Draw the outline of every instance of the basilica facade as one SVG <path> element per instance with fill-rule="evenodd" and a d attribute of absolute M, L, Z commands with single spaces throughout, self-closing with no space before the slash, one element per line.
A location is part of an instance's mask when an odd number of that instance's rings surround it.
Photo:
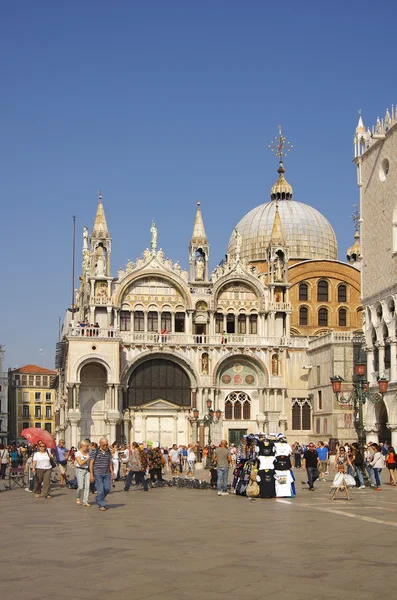
<path fill-rule="evenodd" d="M 225 259 L 211 274 L 209 267 L 210 244 L 205 231 L 200 202 L 197 207 L 189 249 L 189 269 L 185 270 L 167 257 L 158 244 L 156 223 L 150 229 L 150 245 L 135 262 L 130 261 L 114 276 L 111 272 L 111 240 L 101 196 L 91 234 L 84 227 L 80 287 L 76 292 L 75 306 L 67 311 L 61 340 L 57 347 L 58 384 L 56 414 L 56 435 L 75 445 L 84 437 L 97 441 L 105 433 L 111 441 L 153 441 L 165 446 L 226 439 L 237 444 L 244 433 L 285 431 L 291 439 L 355 439 L 353 407 L 336 405 L 328 377 L 342 370 L 347 388 L 351 382 L 355 346 L 361 343 L 360 252 L 350 253 L 347 262 L 339 261 L 335 233 L 326 218 L 313 208 L 292 199 L 292 188 L 286 180 L 284 166 L 280 157 L 277 180 L 271 189 L 270 201 L 250 211 L 236 226 L 231 235 Z"/>

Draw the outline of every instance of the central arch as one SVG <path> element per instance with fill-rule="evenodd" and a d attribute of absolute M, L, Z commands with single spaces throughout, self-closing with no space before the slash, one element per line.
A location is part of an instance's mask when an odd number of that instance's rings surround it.
<path fill-rule="evenodd" d="M 164 400 L 178 406 L 187 408 L 191 406 L 191 387 L 190 378 L 181 365 L 167 358 L 158 357 L 148 359 L 137 365 L 130 375 L 128 381 L 128 405 L 132 407 L 140 407 L 156 400 Z"/>

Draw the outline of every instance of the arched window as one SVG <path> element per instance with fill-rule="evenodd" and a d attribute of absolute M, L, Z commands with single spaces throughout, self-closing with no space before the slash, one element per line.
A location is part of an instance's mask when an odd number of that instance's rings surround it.
<path fill-rule="evenodd" d="M 234 404 L 234 419 L 237 420 L 241 420 L 242 412 L 242 407 L 240 401 L 237 400 Z"/>
<path fill-rule="evenodd" d="M 143 332 L 144 330 L 144 312 L 142 311 L 135 311 L 134 314 L 134 331 L 137 332 Z"/>
<path fill-rule="evenodd" d="M 158 332 L 158 313 L 151 310 L 148 314 L 148 331 L 151 332 Z"/>
<path fill-rule="evenodd" d="M 304 307 L 300 307 L 299 314 L 299 324 L 305 326 L 309 325 L 308 324 L 308 308 L 303 306 Z"/>
<path fill-rule="evenodd" d="M 238 317 L 238 334 L 246 334 L 246 315 L 244 314 L 240 314 Z"/>
<path fill-rule="evenodd" d="M 301 407 L 299 403 L 295 402 L 292 407 L 292 430 L 301 430 Z"/>
<path fill-rule="evenodd" d="M 338 302 L 347 302 L 347 286 L 344 284 L 340 284 L 338 287 Z"/>
<path fill-rule="evenodd" d="M 175 333 L 183 333 L 185 330 L 185 313 L 181 312 L 176 312 L 175 315 Z"/>
<path fill-rule="evenodd" d="M 234 419 L 237 420 L 242 420 L 240 419 L 249 420 L 251 417 L 251 404 L 249 396 L 243 392 L 231 392 L 228 396 L 225 402 L 225 407 L 224 418 L 228 420 Z"/>
<path fill-rule="evenodd" d="M 320 280 L 318 283 L 317 288 L 317 301 L 322 302 L 328 302 L 328 282 L 324 280 Z"/>
<path fill-rule="evenodd" d="M 224 328 L 223 325 L 223 314 L 219 313 L 215 313 L 215 333 L 222 333 Z"/>
<path fill-rule="evenodd" d="M 346 327 L 347 325 L 347 311 L 345 308 L 341 308 L 338 312 L 338 325 L 341 327 Z"/>
<path fill-rule="evenodd" d="M 178 406 L 191 407 L 191 382 L 185 370 L 179 365 L 169 360 L 158 358 L 154 358 L 145 361 L 137 366 L 130 376 L 128 387 L 128 406 L 139 406 L 155 400 L 162 399 Z"/>
<path fill-rule="evenodd" d="M 310 405 L 306 402 L 305 402 L 302 407 L 302 430 L 311 430 L 311 409 Z"/>
<path fill-rule="evenodd" d="M 318 326 L 328 326 L 328 310 L 325 308 L 320 308 L 318 312 Z"/>
<path fill-rule="evenodd" d="M 306 283 L 301 283 L 299 286 L 299 300 L 302 301 L 308 301 L 308 284 Z"/>
<path fill-rule="evenodd" d="M 231 401 L 229 400 L 228 399 L 225 403 L 225 413 L 224 411 L 225 418 L 226 420 L 230 420 L 233 419 L 233 406 Z"/>
<path fill-rule="evenodd" d="M 254 314 L 251 314 L 249 318 L 249 333 L 252 335 L 256 335 L 257 333 L 257 325 L 258 315 Z"/>
<path fill-rule="evenodd" d="M 131 327 L 131 315 L 130 311 L 129 311 L 124 310 L 120 311 L 120 330 L 123 331 L 129 331 Z"/>
<path fill-rule="evenodd" d="M 172 327 L 171 320 L 171 313 L 169 312 L 162 312 L 161 317 L 161 330 L 165 330 L 167 332 L 171 332 Z"/>
<path fill-rule="evenodd" d="M 246 400 L 243 405 L 243 419 L 247 419 L 248 421 L 251 417 L 250 410 L 251 409 L 250 402 L 247 400 Z"/>

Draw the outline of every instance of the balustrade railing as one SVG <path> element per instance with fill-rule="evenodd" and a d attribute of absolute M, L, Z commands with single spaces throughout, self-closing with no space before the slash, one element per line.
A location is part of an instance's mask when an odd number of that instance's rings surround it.
<path fill-rule="evenodd" d="M 78 337 L 85 338 L 87 337 L 92 338 L 106 338 L 106 339 L 118 337 L 119 331 L 111 327 L 107 328 L 104 328 L 92 326 L 76 326 L 74 327 L 70 327 L 67 333 L 67 337 L 71 337 L 74 338 Z"/>

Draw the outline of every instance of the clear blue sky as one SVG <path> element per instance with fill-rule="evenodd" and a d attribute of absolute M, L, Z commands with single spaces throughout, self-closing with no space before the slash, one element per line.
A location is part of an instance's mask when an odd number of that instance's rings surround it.
<path fill-rule="evenodd" d="M 388 28 L 386 12 L 380 29 L 375 5 L 367 0 L 329 3 L 285 1 L 189 0 L 93 0 L 61 2 L 24 0 L 2 4 L 0 31 L 1 92 L 0 99 L 1 228 L 3 246 L 0 343 L 6 344 L 6 367 L 34 363 L 52 367 L 59 320 L 70 303 L 71 218 L 77 216 L 79 260 L 82 228 L 86 223 L 92 230 L 98 189 L 102 189 L 107 220 L 113 239 L 112 273 L 149 246 L 151 219 L 155 219 L 159 229 L 159 244 L 169 257 L 187 266 L 187 250 L 198 197 L 201 201 L 206 229 L 211 245 L 212 268 L 223 258 L 232 229 L 246 212 L 269 199 L 269 190 L 276 177 L 276 160 L 267 148 L 280 123 L 294 148 L 285 162 L 287 179 L 294 187 L 294 198 L 320 210 L 331 222 L 338 236 L 340 259 L 353 241 L 352 206 L 358 199 L 352 142 L 359 107 L 368 126 L 397 99 L 394 71 L 395 41 Z"/>

